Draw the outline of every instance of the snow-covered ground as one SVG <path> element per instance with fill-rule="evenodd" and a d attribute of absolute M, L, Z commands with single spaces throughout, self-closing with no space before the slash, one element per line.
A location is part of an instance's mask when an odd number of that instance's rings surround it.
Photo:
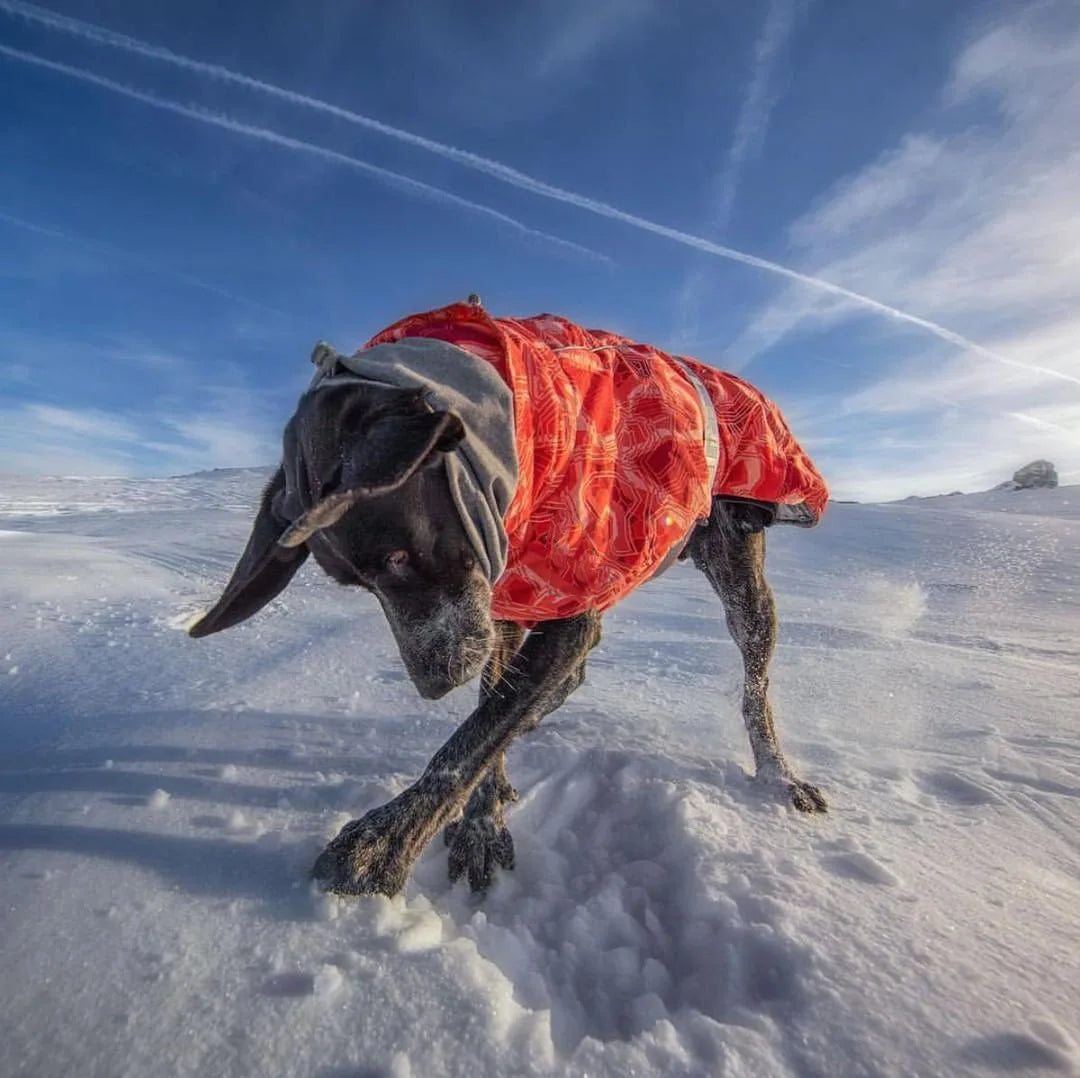
<path fill-rule="evenodd" d="M 643 589 L 610 616 L 586 686 L 510 755 L 510 772 L 523 797 L 510 813 L 519 862 L 479 903 L 445 878 L 445 849 L 432 845 L 401 898 L 344 900 L 313 894 L 305 876 L 321 845 L 341 823 L 404 788 L 471 705 L 472 688 L 427 705 L 410 689 L 373 599 L 336 587 L 307 568 L 281 599 L 243 627 L 197 643 L 178 630 L 183 618 L 215 597 L 245 539 L 262 472 L 238 471 L 167 480 L 0 480 L 0 1068 L 2 1076 L 293 1075 L 309 1078 L 566 1075 L 924 1076 L 1080 1070 L 1080 487 L 954 497 L 885 505 L 835 505 L 819 531 L 770 534 L 770 561 L 783 624 L 772 686 L 788 753 L 830 796 L 830 815 L 806 819 L 771 802 L 745 777 L 749 754 L 739 718 L 740 666 L 711 591 L 688 565 Z"/>

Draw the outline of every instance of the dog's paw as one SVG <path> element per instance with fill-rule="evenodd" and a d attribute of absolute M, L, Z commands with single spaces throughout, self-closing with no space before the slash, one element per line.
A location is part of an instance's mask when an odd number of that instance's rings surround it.
<path fill-rule="evenodd" d="M 513 869 L 515 857 L 512 837 L 506 827 L 489 815 L 465 817 L 448 825 L 444 832 L 445 843 L 449 848 L 449 876 L 453 883 L 466 873 L 471 891 L 484 893 L 493 881 L 496 868 Z"/>
<path fill-rule="evenodd" d="M 312 870 L 312 876 L 323 890 L 344 895 L 380 894 L 393 896 L 402 890 L 416 855 L 402 822 L 403 812 L 392 802 L 345 825 L 319 856 Z"/>
<path fill-rule="evenodd" d="M 818 787 L 801 780 L 793 779 L 788 784 L 787 788 L 790 799 L 794 807 L 798 810 L 805 813 L 825 813 L 827 809 L 827 801 Z"/>

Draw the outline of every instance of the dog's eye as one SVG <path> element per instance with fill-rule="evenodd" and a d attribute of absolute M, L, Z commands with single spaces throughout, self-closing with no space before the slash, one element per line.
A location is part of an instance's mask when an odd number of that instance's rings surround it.
<path fill-rule="evenodd" d="M 408 552 L 404 550 L 395 550 L 386 556 L 385 563 L 388 570 L 395 573 L 401 573 L 407 568 L 410 560 Z"/>

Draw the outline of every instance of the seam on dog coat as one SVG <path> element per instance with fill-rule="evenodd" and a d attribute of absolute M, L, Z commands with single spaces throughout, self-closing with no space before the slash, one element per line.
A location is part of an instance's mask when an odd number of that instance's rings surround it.
<path fill-rule="evenodd" d="M 812 525 L 820 518 L 829 497 L 826 484 L 787 427 L 778 408 L 741 378 L 602 330 L 588 330 L 550 313 L 523 319 L 493 318 L 480 306 L 460 303 L 403 319 L 370 339 L 365 349 L 407 338 L 428 337 L 449 342 L 492 364 L 512 392 L 519 482 L 504 519 L 509 542 L 508 565 L 494 587 L 493 616 L 527 625 L 609 607 L 650 577 L 699 520 L 708 517 L 713 494 L 766 504 L 776 521 Z M 715 416 L 719 453 L 714 476 L 704 447 L 711 424 L 687 369 L 703 384 Z"/>

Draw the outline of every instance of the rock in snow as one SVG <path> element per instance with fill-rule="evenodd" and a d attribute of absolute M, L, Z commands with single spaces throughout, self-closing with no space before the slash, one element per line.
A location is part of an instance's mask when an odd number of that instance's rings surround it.
<path fill-rule="evenodd" d="M 1032 462 L 1017 470 L 1010 481 L 1002 482 L 996 489 L 1010 489 L 1015 490 L 1045 488 L 1056 488 L 1058 484 L 1058 476 L 1054 465 L 1049 461 L 1040 459 Z"/>

